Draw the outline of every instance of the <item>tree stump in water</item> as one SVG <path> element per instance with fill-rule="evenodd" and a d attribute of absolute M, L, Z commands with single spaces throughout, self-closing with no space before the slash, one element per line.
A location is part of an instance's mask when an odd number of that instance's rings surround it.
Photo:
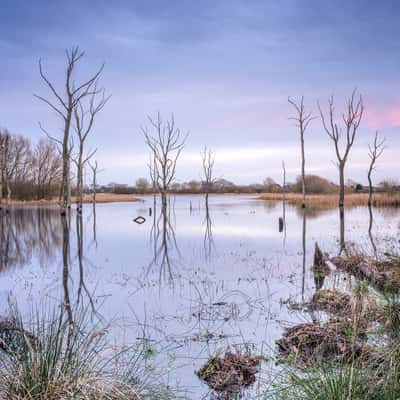
<path fill-rule="evenodd" d="M 325 266 L 325 258 L 318 244 L 318 242 L 316 242 L 315 245 L 314 257 L 314 261 L 313 263 L 314 267 L 321 267 Z"/>
<path fill-rule="evenodd" d="M 282 217 L 279 217 L 279 231 L 280 233 L 283 232 L 284 225 L 284 221 Z"/>

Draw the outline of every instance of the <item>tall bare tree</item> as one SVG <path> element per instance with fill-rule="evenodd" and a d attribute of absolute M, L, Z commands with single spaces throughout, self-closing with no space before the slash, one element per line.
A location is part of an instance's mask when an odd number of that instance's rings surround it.
<path fill-rule="evenodd" d="M 85 53 L 78 48 L 80 47 L 75 47 L 66 51 L 67 65 L 65 80 L 65 94 L 57 90 L 55 86 L 44 73 L 41 60 L 39 60 L 39 71 L 41 77 L 49 89 L 54 99 L 53 101 L 38 95 L 34 95 L 40 100 L 47 104 L 60 118 L 63 124 L 62 153 L 63 164 L 62 175 L 62 212 L 65 213 L 65 209 L 69 206 L 70 198 L 70 132 L 74 111 L 77 106 L 85 97 L 93 95 L 100 91 L 96 88 L 96 83 L 103 69 L 104 64 L 100 67 L 94 75 L 81 83 L 75 83 L 74 78 L 74 73 L 77 63 L 83 58 Z"/>
<path fill-rule="evenodd" d="M 81 212 L 83 200 L 83 173 L 85 165 L 95 153 L 97 149 L 90 151 L 85 155 L 84 154 L 86 140 L 93 127 L 96 115 L 103 109 L 110 97 L 111 96 L 105 97 L 105 89 L 97 90 L 98 82 L 96 80 L 94 87 L 94 91 L 88 98 L 89 100 L 87 105 L 84 104 L 84 99 L 80 99 L 74 109 L 75 128 L 78 138 L 78 153 L 76 158 L 74 161 L 77 167 L 77 204 L 78 212 Z"/>
<path fill-rule="evenodd" d="M 370 163 L 367 176 L 368 176 L 369 189 L 368 206 L 370 207 L 372 204 L 373 189 L 372 180 L 372 174 L 376 166 L 376 163 L 379 157 L 382 155 L 385 148 L 384 143 L 385 145 L 385 138 L 379 139 L 378 131 L 376 133 L 372 145 L 369 145 L 369 152 L 368 154 L 370 159 Z"/>
<path fill-rule="evenodd" d="M 89 165 L 92 171 L 92 200 L 94 206 L 96 203 L 96 197 L 97 179 L 98 167 L 98 163 L 96 159 L 94 163 L 90 163 L 89 161 Z"/>
<path fill-rule="evenodd" d="M 202 155 L 201 153 L 202 158 L 202 162 L 203 170 L 204 175 L 203 188 L 205 192 L 206 207 L 208 208 L 208 200 L 209 194 L 212 189 L 215 180 L 213 174 L 214 165 L 215 159 L 215 155 L 213 151 L 205 146 Z"/>
<path fill-rule="evenodd" d="M 337 165 L 339 172 L 339 208 L 344 208 L 344 195 L 345 179 L 344 175 L 345 167 L 351 149 L 354 143 L 362 118 L 364 110 L 363 100 L 360 94 L 356 100 L 356 90 L 354 90 L 347 104 L 347 111 L 343 113 L 342 118 L 344 125 L 344 131 L 345 143 L 343 151 L 340 145 L 340 141 L 343 132 L 335 120 L 335 114 L 334 99 L 332 95 L 328 101 L 329 109 L 327 118 L 324 115 L 318 102 L 318 106 L 324 129 L 328 136 L 333 141 L 337 158 Z"/>
<path fill-rule="evenodd" d="M 313 117 L 311 112 L 306 112 L 304 104 L 304 96 L 302 96 L 300 102 L 297 103 L 289 97 L 288 101 L 295 109 L 297 115 L 288 119 L 294 120 L 297 127 L 298 127 L 300 135 L 301 151 L 301 168 L 302 190 L 302 208 L 306 208 L 306 194 L 305 171 L 305 150 L 304 135 L 306 130 L 310 123 L 316 117 Z"/>
<path fill-rule="evenodd" d="M 185 145 L 188 133 L 184 134 L 175 125 L 174 115 L 171 113 L 171 119 L 163 122 L 160 113 L 157 113 L 157 118 L 155 119 L 148 117 L 151 127 L 154 131 L 152 135 L 147 127 L 141 128 L 148 146 L 154 157 L 156 176 L 156 182 L 158 190 L 161 194 L 163 207 L 167 206 L 167 195 L 176 175 L 176 167 L 178 159 Z"/>

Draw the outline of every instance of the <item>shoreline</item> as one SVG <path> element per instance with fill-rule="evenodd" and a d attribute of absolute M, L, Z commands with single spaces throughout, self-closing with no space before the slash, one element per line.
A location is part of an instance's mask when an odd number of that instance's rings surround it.
<path fill-rule="evenodd" d="M 331 194 L 311 194 L 306 196 L 306 207 L 329 208 L 333 208 L 338 207 L 338 201 L 339 197 L 337 193 Z M 372 207 L 400 207 L 400 193 L 374 193 L 372 199 Z M 345 207 L 368 206 L 368 193 L 349 193 L 345 195 Z M 297 206 L 302 206 L 302 197 L 301 193 L 285 193 L 286 203 Z M 283 201 L 283 193 L 264 193 L 258 196 L 258 200 L 269 201 Z"/>
<path fill-rule="evenodd" d="M 96 194 L 96 204 L 114 203 L 123 202 L 140 202 L 141 200 L 134 195 L 117 194 L 101 193 Z M 29 200 L 25 201 L 21 200 L 11 200 L 9 204 L 11 206 L 47 206 L 51 205 L 58 206 L 59 204 L 59 200 L 55 198 L 53 199 Z M 83 204 L 92 204 L 92 195 L 85 195 L 83 199 Z M 71 197 L 71 205 L 76 204 L 76 197 Z M 7 206 L 3 202 L 2 207 Z"/>
<path fill-rule="evenodd" d="M 100 204 L 126 202 L 141 202 L 145 201 L 140 197 L 149 197 L 154 195 L 150 193 L 140 194 L 121 194 L 99 193 L 96 196 L 96 204 Z M 338 194 L 334 193 L 332 194 L 310 194 L 306 196 L 306 203 L 307 207 L 326 208 L 338 207 Z M 373 207 L 400 207 L 400 193 L 375 193 L 373 196 Z M 210 196 L 253 196 L 258 200 L 274 202 L 279 202 L 283 201 L 283 193 L 210 193 Z M 345 207 L 368 206 L 368 193 L 350 193 L 345 195 Z M 48 206 L 52 205 L 57 206 L 59 203 L 57 198 L 52 199 L 30 200 L 25 201 L 21 200 L 10 200 L 10 206 Z M 287 204 L 301 206 L 302 202 L 302 197 L 301 193 L 286 193 L 285 197 Z M 204 193 L 171 193 L 171 195 L 182 197 L 193 196 L 204 196 Z M 84 195 L 83 204 L 92 204 L 92 194 Z M 72 197 L 71 204 L 76 204 L 76 197 Z M 2 207 L 6 206 L 3 201 Z"/>

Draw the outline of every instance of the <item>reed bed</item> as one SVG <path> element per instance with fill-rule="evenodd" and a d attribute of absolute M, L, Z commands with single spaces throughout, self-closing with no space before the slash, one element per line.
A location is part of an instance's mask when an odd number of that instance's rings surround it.
<path fill-rule="evenodd" d="M 327 209 L 336 208 L 338 205 L 338 194 L 312 194 L 306 196 L 306 205 L 309 207 L 317 207 L 323 209 Z M 400 207 L 400 193 L 376 193 L 373 197 L 373 207 Z M 302 204 L 302 195 L 299 193 L 265 193 L 260 195 L 259 199 L 270 201 L 282 201 L 284 196 L 288 204 L 299 206 Z M 364 206 L 368 205 L 368 193 L 350 193 L 345 196 L 345 207 L 352 208 L 350 207 Z"/>

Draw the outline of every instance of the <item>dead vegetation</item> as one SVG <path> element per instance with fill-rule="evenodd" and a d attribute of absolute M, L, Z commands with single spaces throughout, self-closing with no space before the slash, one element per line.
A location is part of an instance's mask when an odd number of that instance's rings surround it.
<path fill-rule="evenodd" d="M 329 209 L 336 208 L 338 203 L 338 194 L 334 193 L 335 194 L 311 194 L 307 195 L 306 204 L 307 207 L 315 207 L 321 209 Z M 375 193 L 373 198 L 372 205 L 375 207 L 400 207 L 400 193 Z M 352 193 L 346 194 L 344 206 L 349 208 L 368 205 L 368 193 Z M 287 203 L 297 206 L 301 206 L 302 202 L 302 197 L 301 193 L 285 193 L 285 199 Z M 263 193 L 258 199 L 270 201 L 282 201 L 284 196 L 283 193 Z"/>
<path fill-rule="evenodd" d="M 331 259 L 332 263 L 340 270 L 343 270 L 355 276 L 365 279 L 377 288 L 377 289 L 385 291 L 396 291 L 400 290 L 400 258 L 396 257 L 389 257 L 383 260 L 378 260 L 362 256 L 363 255 L 351 255 L 353 256 L 344 257 L 338 256 Z"/>
<path fill-rule="evenodd" d="M 306 323 L 297 325 L 287 329 L 282 338 L 276 342 L 282 355 L 286 360 L 293 356 L 293 361 L 308 364 L 318 363 L 322 360 L 327 361 L 344 361 L 359 357 L 367 351 L 367 347 L 362 343 L 352 337 L 352 333 L 351 324 L 344 321 L 338 322 L 330 322 L 325 324 L 313 323 Z"/>
<path fill-rule="evenodd" d="M 133 195 L 127 194 L 100 193 L 99 193 L 96 193 L 96 203 L 106 203 L 129 202 L 141 201 Z M 56 205 L 60 203 L 57 197 L 52 199 L 33 200 L 25 201 L 11 200 L 10 204 L 17 206 L 32 205 Z M 93 202 L 92 194 L 85 194 L 82 201 L 85 205 Z M 73 195 L 71 198 L 71 202 L 75 202 L 76 199 Z"/>
<path fill-rule="evenodd" d="M 237 393 L 243 388 L 250 386 L 255 382 L 257 372 L 259 371 L 262 356 L 253 356 L 246 354 L 234 353 L 227 351 L 223 357 L 218 355 L 209 359 L 205 365 L 199 370 L 196 373 L 210 388 L 218 392 Z"/>
<path fill-rule="evenodd" d="M 350 314 L 352 309 L 351 302 L 351 296 L 348 294 L 339 292 L 339 291 L 327 289 L 323 289 L 315 293 L 312 298 L 310 304 L 310 308 L 317 310 L 325 311 L 329 313 L 335 314 L 339 314 L 342 316 L 346 316 Z"/>

